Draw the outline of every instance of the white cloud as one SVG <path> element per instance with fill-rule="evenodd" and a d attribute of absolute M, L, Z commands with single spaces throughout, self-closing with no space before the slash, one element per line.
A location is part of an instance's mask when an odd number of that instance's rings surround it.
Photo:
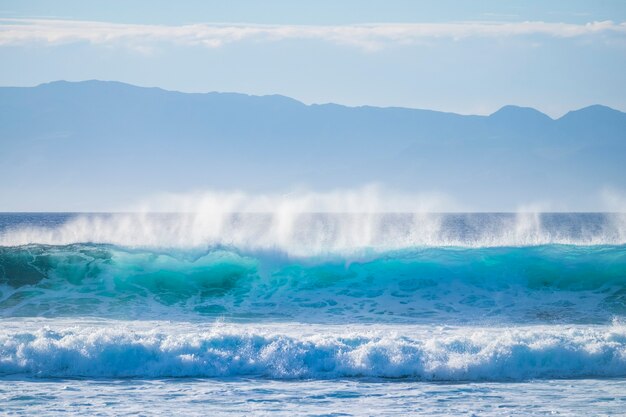
<path fill-rule="evenodd" d="M 76 42 L 88 42 L 94 44 L 107 44 L 122 42 L 127 46 L 139 49 L 151 43 L 164 41 L 184 45 L 194 45 L 217 48 L 227 44 L 246 40 L 271 42 L 292 39 L 312 39 L 353 46 L 368 50 L 375 50 L 390 44 L 410 44 L 431 39 L 448 39 L 457 40 L 472 37 L 486 37 L 490 38 L 535 35 L 565 38 L 579 37 L 600 34 L 626 35 L 626 23 L 615 23 L 611 21 L 593 22 L 582 24 L 535 22 L 484 22 L 380 24 L 369 24 L 330 26 L 230 24 L 195 24 L 175 26 L 127 24 L 68 20 L 30 19 L 0 19 L 0 45 L 19 45 L 33 42 L 53 45 Z"/>

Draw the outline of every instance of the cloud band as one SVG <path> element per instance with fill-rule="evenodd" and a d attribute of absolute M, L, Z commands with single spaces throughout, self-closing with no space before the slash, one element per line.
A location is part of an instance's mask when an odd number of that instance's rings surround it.
<path fill-rule="evenodd" d="M 177 44 L 218 48 L 227 44 L 243 41 L 273 42 L 292 39 L 307 40 L 318 40 L 373 50 L 392 44 L 411 44 L 434 39 L 445 39 L 458 40 L 474 37 L 492 38 L 537 35 L 561 38 L 569 38 L 596 35 L 626 35 L 626 22 L 618 23 L 607 21 L 582 24 L 535 22 L 469 22 L 447 23 L 392 23 L 326 26 L 234 24 L 195 24 L 175 26 L 132 24 L 68 20 L 28 19 L 0 19 L 0 45 L 17 45 L 31 43 L 40 43 L 53 45 L 77 42 L 88 42 L 94 44 L 108 44 L 118 42 L 129 43 L 136 46 L 147 45 L 156 42 L 172 42 Z"/>

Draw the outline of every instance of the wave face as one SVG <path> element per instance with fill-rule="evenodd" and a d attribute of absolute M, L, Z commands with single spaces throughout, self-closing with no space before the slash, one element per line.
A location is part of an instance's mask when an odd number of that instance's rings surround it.
<path fill-rule="evenodd" d="M 72 316 L 137 317 L 217 316 L 256 320 L 267 318 L 326 322 L 336 320 L 391 322 L 473 322 L 482 321 L 603 323 L 626 313 L 626 248 L 622 246 L 572 246 L 554 245 L 508 248 L 427 248 L 378 253 L 358 258 L 291 258 L 271 253 L 245 253 L 224 249 L 213 249 L 203 253 L 195 251 L 159 251 L 90 244 L 78 244 L 66 246 L 33 245 L 0 248 L 0 313 L 4 316 Z"/>
<path fill-rule="evenodd" d="M 14 323 L 0 330 L 0 375 L 27 375 L 39 377 L 161 377 L 245 377 L 282 379 L 309 378 L 329 379 L 351 377 L 406 378 L 430 381 L 493 381 L 550 378 L 612 377 L 626 375 L 626 327 L 618 324 L 597 327 L 555 326 L 507 328 L 437 328 L 403 327 L 401 336 L 395 328 L 330 326 L 320 328 L 316 326 L 291 328 L 285 325 L 280 328 L 240 325 L 168 326 L 152 323 L 137 324 L 121 323 L 106 326 L 89 324 L 51 327 L 26 323 Z"/>

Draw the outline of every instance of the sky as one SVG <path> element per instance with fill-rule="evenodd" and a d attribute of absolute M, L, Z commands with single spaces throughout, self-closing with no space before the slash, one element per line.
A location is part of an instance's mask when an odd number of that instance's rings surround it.
<path fill-rule="evenodd" d="M 0 0 L 0 86 L 31 86 L 55 80 L 111 80 L 188 92 L 228 91 L 259 95 L 282 94 L 307 103 L 328 103 L 423 108 L 469 114 L 489 114 L 508 104 L 534 107 L 554 117 L 593 104 L 603 104 L 626 112 L 626 1 L 620 0 L 518 0 L 453 1 L 377 0 L 256 1 L 246 0 L 171 1 L 151 0 L 64 0 L 52 1 Z"/>

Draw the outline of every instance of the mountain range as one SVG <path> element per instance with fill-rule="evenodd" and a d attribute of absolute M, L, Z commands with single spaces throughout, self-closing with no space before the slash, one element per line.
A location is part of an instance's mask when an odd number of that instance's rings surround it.
<path fill-rule="evenodd" d="M 466 115 L 408 108 L 350 107 L 334 104 L 307 105 L 282 95 L 256 96 L 232 93 L 184 93 L 103 81 L 66 82 L 58 81 L 31 87 L 0 87 L 0 210 L 101 210 L 153 193 L 213 189 L 257 192 L 286 191 L 296 186 L 319 190 L 354 187 L 374 182 L 406 193 L 441 192 L 475 210 L 513 210 L 521 204 L 537 201 L 557 202 L 555 207 L 582 211 L 598 209 L 597 194 L 605 187 L 626 189 L 626 113 L 599 105 L 574 110 L 555 120 L 532 108 L 506 106 L 488 116 Z"/>

